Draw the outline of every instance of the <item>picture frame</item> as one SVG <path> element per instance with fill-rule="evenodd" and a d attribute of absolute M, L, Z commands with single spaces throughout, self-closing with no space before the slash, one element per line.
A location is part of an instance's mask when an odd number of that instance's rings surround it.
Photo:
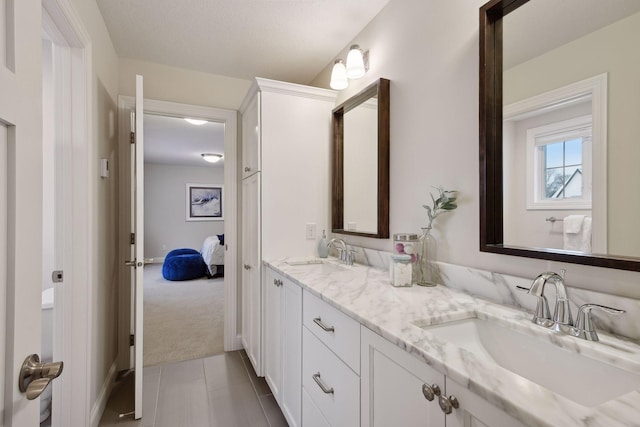
<path fill-rule="evenodd" d="M 223 186 L 215 184 L 202 184 L 186 183 L 186 221 L 216 221 L 223 220 Z"/>

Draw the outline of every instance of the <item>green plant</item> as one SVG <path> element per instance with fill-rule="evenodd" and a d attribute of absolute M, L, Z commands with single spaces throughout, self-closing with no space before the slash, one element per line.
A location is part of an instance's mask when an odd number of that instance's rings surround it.
<path fill-rule="evenodd" d="M 437 200 L 431 192 L 430 195 L 433 202 L 433 206 L 423 205 L 423 207 L 427 210 L 427 214 L 429 219 L 429 223 L 427 228 L 431 228 L 433 222 L 440 214 L 452 211 L 457 208 L 457 190 L 444 190 L 443 187 L 435 187 L 439 192 Z"/>

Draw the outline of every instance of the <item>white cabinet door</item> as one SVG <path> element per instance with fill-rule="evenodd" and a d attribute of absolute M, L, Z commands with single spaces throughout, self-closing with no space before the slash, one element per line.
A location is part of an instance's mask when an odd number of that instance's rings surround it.
<path fill-rule="evenodd" d="M 262 297 L 260 253 L 261 246 L 260 225 L 260 173 L 256 173 L 243 181 L 243 242 L 242 307 L 242 343 L 253 366 L 258 376 L 262 376 L 261 335 Z"/>
<path fill-rule="evenodd" d="M 457 400 L 459 404 L 459 409 L 453 409 L 452 413 L 446 416 L 446 427 L 526 427 L 521 422 L 509 415 L 455 382 L 447 378 L 446 381 L 446 392 L 445 397 L 450 398 L 454 396 Z"/>
<path fill-rule="evenodd" d="M 275 399 L 282 406 L 281 400 L 283 360 L 282 359 L 282 326 L 281 317 L 282 311 L 286 308 L 281 303 L 281 298 L 283 281 L 283 277 L 270 268 L 266 268 L 265 280 L 264 284 L 265 298 L 264 310 L 265 314 L 264 319 L 264 369 L 265 379 L 270 388 Z"/>
<path fill-rule="evenodd" d="M 260 119 L 260 101 L 261 93 L 257 92 L 245 110 L 242 117 L 242 160 L 242 177 L 245 178 L 259 171 L 260 171 L 260 144 L 261 140 Z"/>
<path fill-rule="evenodd" d="M 283 362 L 281 404 L 282 411 L 290 427 L 297 427 L 301 425 L 302 359 L 302 288 L 289 280 L 283 280 L 284 284 L 280 287 L 282 296 L 281 302 L 282 306 L 282 315 L 281 319 L 282 329 L 282 358 Z"/>
<path fill-rule="evenodd" d="M 435 385 L 444 390 L 444 375 L 435 370 L 413 356 L 362 326 L 361 337 L 361 427 L 371 426 L 384 427 L 393 426 L 414 427 L 441 427 L 445 425 L 445 417 L 438 404 L 437 396 L 430 402 L 423 393 L 423 385 Z"/>

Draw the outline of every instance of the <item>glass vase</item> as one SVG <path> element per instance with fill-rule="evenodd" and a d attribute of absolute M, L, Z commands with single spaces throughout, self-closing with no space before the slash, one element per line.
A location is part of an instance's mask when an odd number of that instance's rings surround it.
<path fill-rule="evenodd" d="M 430 233 L 432 228 L 426 227 L 422 229 L 422 234 L 420 238 L 419 274 L 417 284 L 421 286 L 436 286 L 436 275 L 433 266 L 436 259 L 436 251 L 437 247 L 435 238 Z"/>

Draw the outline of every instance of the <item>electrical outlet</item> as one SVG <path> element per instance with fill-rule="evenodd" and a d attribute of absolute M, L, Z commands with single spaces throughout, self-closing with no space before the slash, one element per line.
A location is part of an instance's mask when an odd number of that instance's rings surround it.
<path fill-rule="evenodd" d="M 316 230 L 316 224 L 314 223 L 307 223 L 306 226 L 306 239 L 308 240 L 312 240 L 316 239 L 317 235 Z"/>

